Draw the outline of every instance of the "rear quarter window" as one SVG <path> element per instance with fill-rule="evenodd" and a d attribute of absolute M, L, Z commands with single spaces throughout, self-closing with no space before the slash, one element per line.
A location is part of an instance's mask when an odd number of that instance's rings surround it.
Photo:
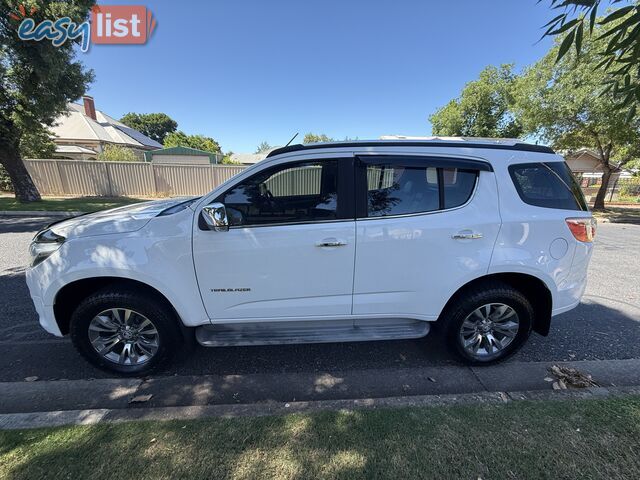
<path fill-rule="evenodd" d="M 566 162 L 548 162 L 546 163 L 538 163 L 516 164 L 509 167 L 510 174 L 520 198 L 527 204 L 546 208 L 587 211 L 587 205 L 580 187 L 574 178 Z"/>

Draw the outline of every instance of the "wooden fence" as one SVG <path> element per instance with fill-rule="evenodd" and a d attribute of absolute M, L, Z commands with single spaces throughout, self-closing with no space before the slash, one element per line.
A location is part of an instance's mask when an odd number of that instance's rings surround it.
<path fill-rule="evenodd" d="M 45 160 L 26 160 L 25 165 L 42 195 L 129 196 L 161 197 L 187 195 L 202 195 L 243 170 L 245 166 L 223 165 L 186 165 L 156 164 L 145 162 L 110 162 L 49 159 Z"/>

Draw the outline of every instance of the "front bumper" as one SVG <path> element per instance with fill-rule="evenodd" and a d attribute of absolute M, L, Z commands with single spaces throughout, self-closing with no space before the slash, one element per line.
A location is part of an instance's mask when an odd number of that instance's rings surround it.
<path fill-rule="evenodd" d="M 26 281 L 34 306 L 39 318 L 39 322 L 43 329 L 49 333 L 59 337 L 63 336 L 56 321 L 53 306 L 53 304 L 47 305 L 43 300 L 43 291 L 40 276 L 40 272 L 38 272 L 38 266 L 26 270 Z"/>

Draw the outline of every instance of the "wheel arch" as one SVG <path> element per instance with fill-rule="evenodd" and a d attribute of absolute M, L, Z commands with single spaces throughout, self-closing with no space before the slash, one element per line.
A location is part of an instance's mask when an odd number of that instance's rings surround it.
<path fill-rule="evenodd" d="M 90 295 L 98 291 L 109 287 L 132 290 L 156 299 L 172 312 L 177 320 L 180 328 L 185 329 L 183 321 L 175 308 L 168 298 L 157 289 L 141 281 L 122 277 L 109 276 L 78 279 L 65 285 L 56 293 L 53 308 L 55 320 L 62 334 L 65 335 L 69 333 L 70 322 L 71 316 L 80 303 Z"/>
<path fill-rule="evenodd" d="M 496 281 L 504 283 L 521 292 L 530 302 L 534 310 L 534 317 L 533 330 L 541 335 L 546 336 L 549 332 L 552 313 L 552 294 L 545 282 L 537 277 L 525 273 L 511 272 L 503 272 L 490 274 L 473 279 L 458 289 L 450 298 L 443 309 L 439 318 L 446 314 L 451 305 L 455 304 L 455 302 L 469 290 Z"/>

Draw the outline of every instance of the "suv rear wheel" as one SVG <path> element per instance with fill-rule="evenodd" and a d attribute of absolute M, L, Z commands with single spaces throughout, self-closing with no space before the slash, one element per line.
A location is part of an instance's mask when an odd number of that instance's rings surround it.
<path fill-rule="evenodd" d="M 81 302 L 72 315 L 70 326 L 71 339 L 77 350 L 96 367 L 123 375 L 143 375 L 165 364 L 172 358 L 182 341 L 182 336 L 174 314 L 155 298 L 147 295 L 130 291 L 107 288 L 91 295 Z"/>
<path fill-rule="evenodd" d="M 530 303 L 521 292 L 506 284 L 496 282 L 472 289 L 465 293 L 445 312 L 443 320 L 444 332 L 449 349 L 466 363 L 477 365 L 490 364 L 503 360 L 516 352 L 528 339 L 533 324 L 534 312 Z"/>

